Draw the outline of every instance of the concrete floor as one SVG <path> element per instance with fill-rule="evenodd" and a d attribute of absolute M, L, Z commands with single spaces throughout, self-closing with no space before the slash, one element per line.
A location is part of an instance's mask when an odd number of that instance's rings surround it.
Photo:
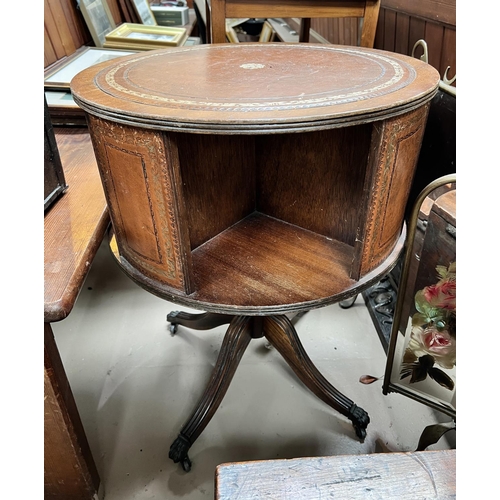
<path fill-rule="evenodd" d="M 214 473 L 217 465 L 225 462 L 313 456 L 408 451 L 415 449 L 421 432 L 426 426 L 449 418 L 399 394 L 382 395 L 381 380 L 369 385 L 360 384 L 359 377 L 366 374 L 383 376 L 386 358 L 385 353 L 361 296 L 350 309 L 341 309 L 337 304 L 308 312 L 295 325 L 306 351 L 323 375 L 369 414 L 371 419 L 364 442 L 359 441 L 350 422 L 317 398 L 304 387 L 275 350 L 267 348 L 265 338 L 251 341 L 218 412 L 189 451 L 193 466 L 189 474 L 168 458 L 169 448 L 200 397 L 213 368 L 226 327 L 219 327 L 209 331 L 195 331 L 180 327 L 175 337 L 169 334 L 165 315 L 172 310 L 191 310 L 167 302 L 143 290 L 122 273 L 104 243 L 99 251 L 74 309 L 68 318 L 53 325 L 54 333 L 101 479 L 106 500 L 192 499 L 214 499 Z M 454 431 L 451 440 L 443 439 L 427 449 L 446 449 L 453 445 Z"/>

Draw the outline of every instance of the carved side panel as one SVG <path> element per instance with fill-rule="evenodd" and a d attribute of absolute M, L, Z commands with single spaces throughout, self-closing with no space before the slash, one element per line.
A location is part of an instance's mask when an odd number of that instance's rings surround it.
<path fill-rule="evenodd" d="M 353 265 L 352 278 L 357 279 L 363 276 L 383 262 L 393 249 L 401 233 L 406 205 L 418 158 L 429 108 L 428 104 L 406 114 L 390 119 L 380 124 L 375 124 L 373 129 L 371 153 L 368 162 L 368 169 L 365 188 L 367 204 L 366 215 L 366 223 L 357 238 L 355 250 L 360 259 Z"/>
<path fill-rule="evenodd" d="M 185 237 L 180 229 L 179 215 L 181 199 L 177 196 L 176 187 L 178 183 L 174 181 L 178 167 L 177 151 L 174 147 L 168 150 L 170 142 L 164 140 L 162 133 L 117 124 L 89 116 L 89 127 L 120 254 L 127 262 L 144 275 L 186 293 L 191 293 L 191 259 L 189 245 L 185 244 Z"/>

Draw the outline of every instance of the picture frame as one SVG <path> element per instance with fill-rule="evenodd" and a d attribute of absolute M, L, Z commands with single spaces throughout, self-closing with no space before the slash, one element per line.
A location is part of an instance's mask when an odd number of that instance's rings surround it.
<path fill-rule="evenodd" d="M 70 91 L 46 90 L 45 93 L 45 98 L 52 123 L 55 126 L 87 127 L 86 117 L 84 111 L 75 102 Z"/>
<path fill-rule="evenodd" d="M 199 37 L 188 37 L 184 43 L 183 46 L 189 46 L 200 45 L 201 43 L 201 38 Z"/>
<path fill-rule="evenodd" d="M 227 40 L 231 43 L 240 43 L 240 41 L 234 28 L 226 25 L 226 36 Z"/>
<path fill-rule="evenodd" d="M 105 48 L 127 49 L 138 50 L 149 50 L 170 47 L 175 47 L 182 46 L 187 38 L 187 29 L 181 27 L 151 26 L 129 23 L 124 23 L 106 35 Z"/>
<path fill-rule="evenodd" d="M 109 49 L 94 47 L 83 47 L 71 55 L 64 59 L 58 64 L 45 71 L 44 78 L 44 86 L 45 90 L 56 90 L 69 91 L 71 79 L 79 72 L 91 66 L 107 60 L 137 53 L 137 50 L 131 50 Z"/>
<path fill-rule="evenodd" d="M 445 198 L 455 189 L 456 174 L 450 174 L 432 181 L 419 195 L 410 216 L 406 247 L 403 258 L 403 266 L 392 327 L 382 391 L 384 395 L 396 392 L 427 405 L 451 417 L 456 418 L 456 245 L 454 231 L 455 206 L 451 202 L 434 212 L 433 208 L 434 200 L 439 199 L 441 192 Z"/>
<path fill-rule="evenodd" d="M 81 12 L 89 30 L 95 46 L 100 48 L 104 46 L 106 34 L 116 28 L 116 24 L 106 1 L 107 0 L 77 0 L 77 4 Z"/>
<path fill-rule="evenodd" d="M 261 32 L 258 41 L 261 43 L 268 42 L 272 42 L 274 39 L 276 34 L 271 24 L 266 20 L 263 24 Z"/>
<path fill-rule="evenodd" d="M 142 24 L 152 26 L 158 25 L 155 17 L 150 7 L 150 4 L 148 0 L 132 0 L 133 7 Z"/>

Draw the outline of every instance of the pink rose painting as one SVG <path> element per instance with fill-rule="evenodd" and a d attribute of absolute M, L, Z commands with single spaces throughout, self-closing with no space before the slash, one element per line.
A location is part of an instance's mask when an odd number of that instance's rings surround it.
<path fill-rule="evenodd" d="M 425 380 L 428 376 L 442 386 L 450 390 L 454 390 L 454 382 L 442 369 L 451 369 L 456 366 L 456 261 L 447 267 L 443 266 L 437 266 L 438 282 L 417 292 L 415 296 L 415 307 L 417 312 L 412 316 L 410 340 L 404 354 L 401 372 L 401 379 L 410 377 L 410 384 Z"/>

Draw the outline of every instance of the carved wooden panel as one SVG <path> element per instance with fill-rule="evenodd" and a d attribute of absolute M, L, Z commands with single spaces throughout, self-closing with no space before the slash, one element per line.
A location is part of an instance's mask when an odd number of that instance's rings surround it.
<path fill-rule="evenodd" d="M 372 269 L 384 260 L 393 247 L 399 236 L 403 221 L 406 204 L 417 161 L 429 108 L 428 104 L 405 115 L 388 120 L 382 124 L 374 127 L 372 150 L 379 152 L 371 156 L 371 172 L 367 177 L 367 185 L 369 191 L 367 217 L 363 235 L 358 235 L 357 245 L 362 244 L 364 248 L 362 252 L 360 271 L 361 275 Z"/>
<path fill-rule="evenodd" d="M 189 293 L 191 287 L 189 274 L 190 266 L 185 264 L 190 260 L 190 250 L 178 225 L 177 212 L 184 210 L 176 191 L 175 170 L 178 166 L 177 151 L 172 151 L 170 142 L 165 143 L 162 133 L 109 123 L 104 120 L 90 117 L 91 135 L 103 182 L 106 187 L 108 205 L 112 222 L 119 244 L 121 254 L 127 261 L 141 269 L 144 274 L 176 289 Z"/>

